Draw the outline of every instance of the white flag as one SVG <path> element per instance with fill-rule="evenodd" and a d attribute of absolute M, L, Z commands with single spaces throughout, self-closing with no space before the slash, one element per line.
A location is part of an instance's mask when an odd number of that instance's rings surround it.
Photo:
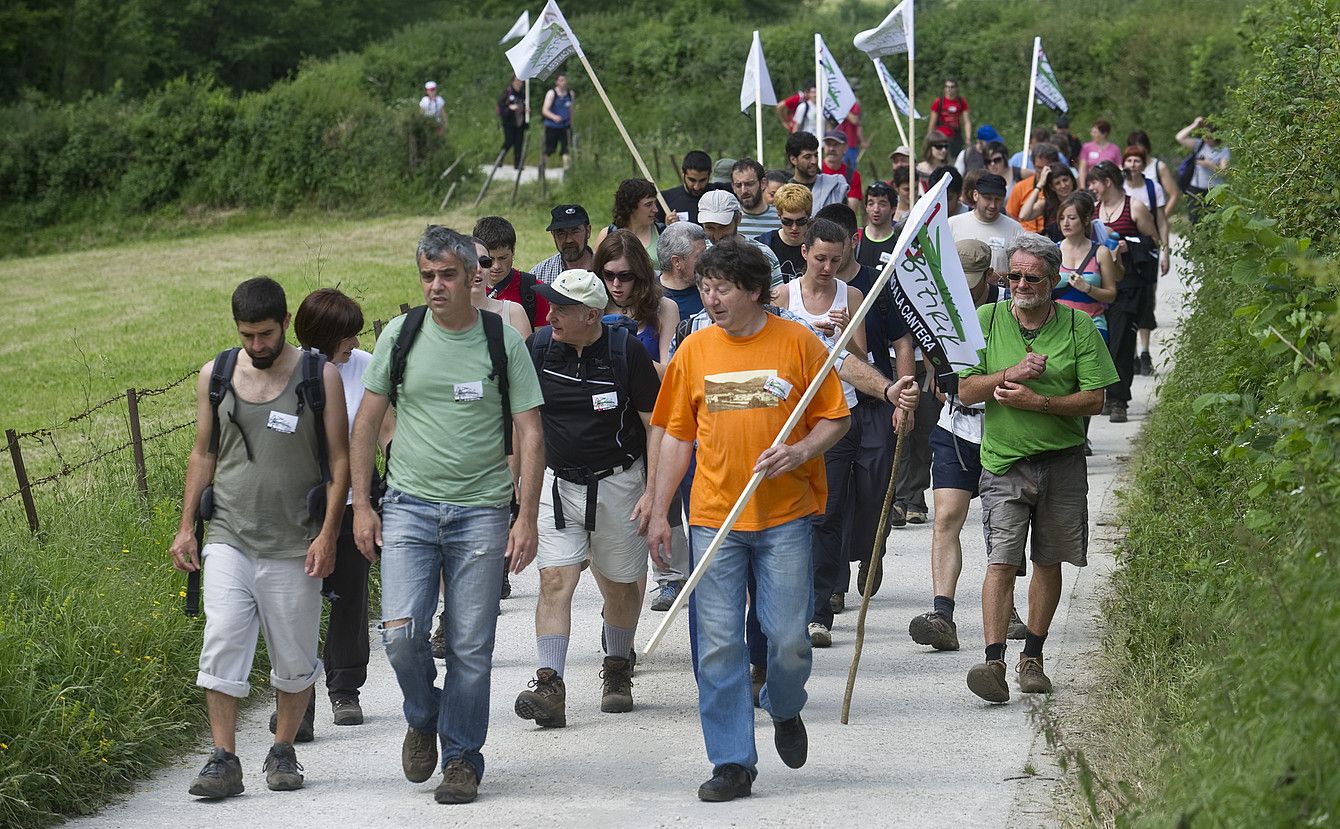
<path fill-rule="evenodd" d="M 822 106 L 824 115 L 840 124 L 858 101 L 849 83 L 829 51 L 820 34 L 815 33 L 816 60 L 822 68 L 823 80 L 826 89 L 818 90 L 822 97 Z"/>
<path fill-rule="evenodd" d="M 500 45 L 514 39 L 524 37 L 528 32 L 530 27 L 528 11 L 523 11 L 517 20 L 508 32 L 502 37 L 498 43 Z"/>
<path fill-rule="evenodd" d="M 918 345 L 931 361 L 939 377 L 979 364 L 979 350 L 985 348 L 985 342 L 949 224 L 948 188 L 951 178 L 945 175 L 927 194 L 916 201 L 895 247 L 896 269 L 893 281 L 895 301 Z"/>
<path fill-rule="evenodd" d="M 853 44 L 860 50 L 872 58 L 883 57 L 896 54 L 907 53 L 910 61 L 914 59 L 913 0 L 902 0 L 877 27 L 861 32 L 854 37 Z"/>
<path fill-rule="evenodd" d="M 549 0 L 536 22 L 519 43 L 507 51 L 506 55 L 517 77 L 524 80 L 547 77 L 572 54 L 581 54 L 581 47 L 558 6 L 555 0 Z"/>
<path fill-rule="evenodd" d="M 741 112 L 747 111 L 750 105 L 755 104 L 756 84 L 762 100 L 756 101 L 760 105 L 777 105 L 777 100 L 763 54 L 759 32 L 754 30 L 752 43 L 744 72 L 740 96 Z"/>
<path fill-rule="evenodd" d="M 873 59 L 881 82 L 888 91 L 898 110 L 906 116 L 909 112 L 909 102 L 905 92 L 895 80 L 880 58 Z M 923 118 L 918 112 L 913 117 L 919 120 Z"/>
<path fill-rule="evenodd" d="M 1055 75 L 1042 48 L 1040 37 L 1035 37 L 1035 47 L 1038 63 L 1036 79 L 1035 92 L 1038 101 L 1058 112 L 1068 112 L 1068 105 L 1057 83 Z"/>

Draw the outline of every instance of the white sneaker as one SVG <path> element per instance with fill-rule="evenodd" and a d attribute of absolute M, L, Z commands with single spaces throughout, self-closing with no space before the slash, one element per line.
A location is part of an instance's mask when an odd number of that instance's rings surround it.
<path fill-rule="evenodd" d="M 808 625 L 808 633 L 812 647 L 823 648 L 831 647 L 832 642 L 832 636 L 829 628 L 820 623 L 814 622 Z"/>

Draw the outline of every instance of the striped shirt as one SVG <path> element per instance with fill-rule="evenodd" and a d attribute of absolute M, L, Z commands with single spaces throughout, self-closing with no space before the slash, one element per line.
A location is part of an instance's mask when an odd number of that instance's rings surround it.
<path fill-rule="evenodd" d="M 770 204 L 762 214 L 752 215 L 742 210 L 738 230 L 741 235 L 751 238 L 780 228 L 780 220 L 775 208 Z"/>

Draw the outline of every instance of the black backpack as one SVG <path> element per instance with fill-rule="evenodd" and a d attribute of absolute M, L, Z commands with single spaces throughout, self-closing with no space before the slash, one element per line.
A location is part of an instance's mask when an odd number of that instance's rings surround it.
<path fill-rule="evenodd" d="M 331 480 L 324 420 L 325 396 L 323 374 L 326 358 L 321 353 L 304 349 L 300 359 L 302 378 L 295 390 L 298 400 L 296 415 L 301 416 L 304 408 L 309 407 L 315 415 L 315 426 L 318 443 L 318 459 L 321 471 L 323 485 Z M 221 424 L 219 414 L 219 406 L 232 388 L 231 382 L 240 349 L 235 347 L 221 351 L 215 360 L 209 386 L 209 397 L 212 414 L 212 428 L 208 452 L 212 455 L 218 455 Z M 249 443 L 243 433 L 243 440 L 249 460 L 253 459 Z"/>
<path fill-rule="evenodd" d="M 1199 155 L 1204 145 L 1204 140 L 1199 140 L 1194 150 L 1180 162 L 1176 172 L 1176 181 L 1179 188 L 1184 192 L 1189 189 L 1193 180 Z"/>
<path fill-rule="evenodd" d="M 479 310 L 489 352 L 491 372 L 487 379 L 497 381 L 501 402 L 504 446 L 506 455 L 513 455 L 512 430 L 512 419 L 508 375 L 508 361 L 503 336 L 503 320 L 498 314 L 485 310 Z M 420 330 L 423 326 L 428 310 L 426 304 L 409 309 L 393 347 L 391 358 L 389 399 L 393 406 L 397 405 L 400 387 L 403 383 L 408 355 Z"/>
<path fill-rule="evenodd" d="M 621 396 L 621 401 L 629 401 L 629 393 L 626 382 L 629 376 L 627 353 L 630 330 L 628 325 L 604 323 L 609 335 L 609 352 L 615 385 Z M 544 326 L 534 331 L 530 341 L 530 350 L 537 372 L 543 371 L 549 349 L 552 344 L 552 327 Z"/>

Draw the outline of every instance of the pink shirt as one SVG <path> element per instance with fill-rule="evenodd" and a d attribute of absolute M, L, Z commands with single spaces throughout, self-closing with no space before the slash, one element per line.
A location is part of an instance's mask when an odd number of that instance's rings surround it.
<path fill-rule="evenodd" d="M 1101 148 L 1093 141 L 1082 144 L 1081 157 L 1086 163 L 1089 170 L 1104 160 L 1110 161 L 1120 169 L 1123 161 L 1120 148 L 1111 141 Z"/>

